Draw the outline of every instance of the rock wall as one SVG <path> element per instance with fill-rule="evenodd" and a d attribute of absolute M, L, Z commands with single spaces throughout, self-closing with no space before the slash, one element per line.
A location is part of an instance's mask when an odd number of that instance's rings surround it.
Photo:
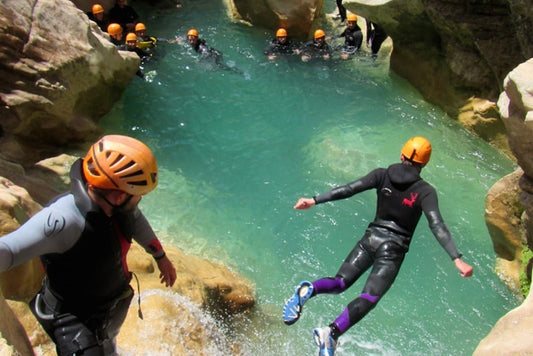
<path fill-rule="evenodd" d="M 492 188 L 491 192 L 508 192 L 494 199 L 488 195 L 486 214 L 488 218 L 487 222 L 495 248 L 500 260 L 503 264 L 512 265 L 506 272 L 514 280 L 520 272 L 520 265 L 516 266 L 516 260 L 520 258 L 522 242 L 533 250 L 533 89 L 533 58 L 517 67 L 508 74 L 504 82 L 504 92 L 499 96 L 498 105 L 508 134 L 509 144 L 516 157 L 521 169 L 509 176 L 504 178 Z M 497 322 L 494 328 L 489 334 L 479 345 L 474 355 L 530 354 L 533 349 L 533 340 L 530 335 L 533 328 L 533 293 L 530 292 L 524 303 L 516 309 L 511 311 Z M 500 206 L 496 209 L 490 209 L 496 205 Z"/>
<path fill-rule="evenodd" d="M 56 151 L 57 147 L 94 138 L 100 132 L 95 122 L 107 112 L 118 99 L 138 69 L 139 59 L 134 53 L 119 51 L 108 40 L 108 35 L 101 32 L 94 22 L 89 21 L 85 13 L 77 8 L 69 0 L 3 0 L 0 4 L 0 112 L 2 119 L 0 126 L 0 157 L 5 159 L 30 165 Z"/>
<path fill-rule="evenodd" d="M 442 107 L 454 118 L 467 99 L 473 96 L 495 101 L 502 90 L 503 79 L 513 68 L 533 56 L 533 7 L 530 0 L 373 0 L 346 0 L 342 3 L 348 9 L 383 26 L 393 41 L 394 47 L 390 60 L 391 69 L 406 79 L 423 94 L 427 100 Z"/>
<path fill-rule="evenodd" d="M 287 29 L 289 35 L 294 38 L 307 39 L 314 22 L 321 13 L 324 0 L 295 0 L 291 1 L 283 0 L 225 0 L 234 18 L 248 22 L 255 25 L 271 29 L 273 32 L 280 27 Z"/>

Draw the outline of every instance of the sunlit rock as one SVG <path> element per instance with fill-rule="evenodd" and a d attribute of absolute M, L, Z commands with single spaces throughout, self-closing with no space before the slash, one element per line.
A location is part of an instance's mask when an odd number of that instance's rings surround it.
<path fill-rule="evenodd" d="M 284 27 L 288 32 L 291 37 L 300 38 L 307 38 L 315 20 L 317 19 L 321 12 L 324 0 L 299 0 L 295 1 L 277 0 L 256 0 L 252 1 L 246 0 L 225 0 L 232 13 L 233 17 L 250 23 L 259 26 L 275 30 L 280 27 Z"/>
<path fill-rule="evenodd" d="M 89 21 L 85 13 L 66 0 L 5 0 L 0 3 L 0 59 L 2 63 L 0 70 L 0 98 L 2 103 L 0 107 L 2 139 L 0 143 L 0 151 L 3 158 L 20 162 L 40 160 L 47 153 L 45 149 L 59 145 L 86 140 L 98 134 L 99 130 L 95 122 L 106 113 L 119 98 L 138 68 L 139 59 L 134 53 L 118 51 L 94 22 Z"/>

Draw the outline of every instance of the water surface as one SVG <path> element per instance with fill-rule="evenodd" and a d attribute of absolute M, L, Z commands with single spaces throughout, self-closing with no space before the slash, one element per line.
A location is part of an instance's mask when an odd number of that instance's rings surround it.
<path fill-rule="evenodd" d="M 135 77 L 121 100 L 101 123 L 108 133 L 128 134 L 143 140 L 155 151 L 160 168 L 160 185 L 142 201 L 143 210 L 166 244 L 176 246 L 188 253 L 224 263 L 253 282 L 257 292 L 257 311 L 237 324 L 237 336 L 245 355 L 311 354 L 317 352 L 311 337 L 312 328 L 329 324 L 362 289 L 364 279 L 340 296 L 320 296 L 307 303 L 301 320 L 289 328 L 281 322 L 281 307 L 299 281 L 333 275 L 374 216 L 375 192 L 365 192 L 350 199 L 321 205 L 305 212 L 291 209 L 300 196 L 311 196 L 360 177 L 371 169 L 398 162 L 401 146 L 410 136 L 421 135 L 431 140 L 434 149 L 432 159 L 421 175 L 438 190 L 442 213 L 465 260 L 476 268 L 474 278 L 462 279 L 422 218 L 397 281 L 375 309 L 341 338 L 338 355 L 470 355 L 498 319 L 518 303 L 493 272 L 495 257 L 484 221 L 484 198 L 489 187 L 514 169 L 512 162 L 485 142 L 467 132 L 441 110 L 425 102 L 415 90 L 388 70 L 387 59 L 382 56 L 374 63 L 366 53 L 348 61 L 302 63 L 294 58 L 269 63 L 262 53 L 271 35 L 270 31 L 228 21 L 222 3 L 204 0 L 184 3 L 183 9 L 161 10 L 139 8 L 150 34 L 168 38 L 183 36 L 191 26 L 214 47 L 223 52 L 226 63 L 241 73 L 216 69 L 199 61 L 187 45 L 163 45 L 165 55 L 145 66 L 148 82 Z M 328 33 L 341 33 L 341 28 L 328 23 L 323 26 Z M 333 11 L 333 2 L 326 4 L 326 11 Z"/>

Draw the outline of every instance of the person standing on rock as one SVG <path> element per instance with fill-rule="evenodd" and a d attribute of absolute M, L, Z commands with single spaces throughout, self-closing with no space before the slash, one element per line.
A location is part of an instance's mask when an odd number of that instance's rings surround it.
<path fill-rule="evenodd" d="M 147 220 L 138 207 L 142 196 L 152 191 L 158 183 L 158 173 L 156 160 L 150 149 L 141 142 L 131 137 L 118 135 L 106 135 L 92 145 L 84 158 L 78 160 L 72 165 L 70 173 L 70 191 L 55 198 L 52 202 L 15 231 L 0 238 L 0 272 L 40 256 L 45 272 L 42 288 L 30 303 L 30 309 L 54 342 L 58 355 L 116 355 L 116 338 L 127 314 L 134 292 L 130 284 L 133 275 L 128 269 L 126 257 L 133 239 L 154 258 L 160 272 L 161 282 L 168 287 L 173 285 L 176 279 L 176 271 Z M 141 317 L 139 296 L 139 316 Z"/>
<path fill-rule="evenodd" d="M 303 281 L 298 285 L 293 295 L 286 302 L 283 309 L 283 320 L 288 325 L 295 323 L 300 317 L 304 303 L 311 298 L 321 294 L 340 294 L 353 285 L 368 269 L 372 268 L 360 295 L 348 304 L 344 310 L 329 326 L 314 329 L 313 334 L 315 342 L 319 348 L 319 356 L 334 356 L 338 338 L 359 321 L 373 309 L 392 285 L 399 271 L 422 213 L 426 216 L 431 230 L 438 242 L 448 254 L 463 277 L 471 277 L 474 268 L 461 260 L 462 255 L 458 252 L 451 234 L 441 216 L 435 189 L 420 177 L 421 170 L 429 161 L 432 149 L 429 140 L 419 136 L 408 139 L 401 151 L 401 163 L 391 165 L 387 168 L 378 168 L 356 181 L 340 186 L 311 198 L 300 198 L 293 209 L 305 210 L 322 203 L 348 198 L 354 195 L 370 189 L 376 189 L 377 193 L 376 215 L 363 236 L 343 262 L 335 276 L 319 279 L 313 282 Z"/>
<path fill-rule="evenodd" d="M 376 59 L 379 51 L 383 42 L 387 39 L 388 36 L 384 29 L 379 25 L 367 19 L 366 20 L 367 34 L 366 43 L 367 47 L 371 47 L 372 57 L 374 59 Z"/>
<path fill-rule="evenodd" d="M 124 31 L 129 32 L 133 32 L 136 24 L 140 20 L 139 16 L 132 6 L 127 5 L 125 0 L 116 0 L 115 5 L 111 9 L 109 13 L 109 21 L 112 22 L 118 23 L 122 26 Z"/>

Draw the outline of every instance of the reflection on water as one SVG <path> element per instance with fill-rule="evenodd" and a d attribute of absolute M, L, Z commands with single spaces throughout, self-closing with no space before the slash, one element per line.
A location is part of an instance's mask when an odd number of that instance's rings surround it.
<path fill-rule="evenodd" d="M 218 70 L 207 70 L 185 44 L 165 45 L 165 56 L 146 65 L 145 71 L 152 74 L 146 83 L 135 77 L 121 101 L 101 123 L 108 132 L 130 134 L 146 142 L 155 151 L 160 168 L 160 186 L 142 201 L 142 209 L 167 242 L 191 253 L 227 264 L 257 284 L 258 309 L 251 316 L 235 321 L 236 336 L 245 355 L 308 354 L 316 352 L 311 336 L 312 328 L 329 324 L 360 291 L 362 281 L 340 296 L 321 296 L 309 302 L 299 323 L 287 328 L 281 321 L 281 307 L 299 281 L 333 274 L 373 217 L 375 192 L 365 192 L 350 199 L 318 206 L 309 211 L 295 211 L 291 208 L 299 196 L 310 196 L 355 179 L 373 168 L 398 162 L 401 145 L 412 135 L 423 135 L 431 140 L 434 150 L 431 161 L 421 174 L 438 190 L 442 213 L 466 261 L 473 265 L 476 273 L 472 279 L 461 279 L 422 218 L 398 280 L 374 311 L 342 337 L 338 355 L 469 355 L 500 316 L 518 304 L 493 273 L 494 255 L 483 217 L 485 193 L 498 179 L 514 170 L 513 163 L 486 143 L 468 133 L 438 109 L 426 103 L 407 83 L 389 72 L 387 60 L 372 61 L 365 53 L 351 60 L 303 63 L 295 57 L 270 63 L 262 54 L 272 31 L 229 22 L 222 4 L 204 0 L 184 4 L 183 9 L 146 12 L 148 31 L 163 37 L 183 36 L 190 27 L 195 27 L 210 45 L 223 52 L 225 61 L 240 69 L 247 77 Z M 330 23 L 323 27 L 332 34 L 340 29 Z"/>

